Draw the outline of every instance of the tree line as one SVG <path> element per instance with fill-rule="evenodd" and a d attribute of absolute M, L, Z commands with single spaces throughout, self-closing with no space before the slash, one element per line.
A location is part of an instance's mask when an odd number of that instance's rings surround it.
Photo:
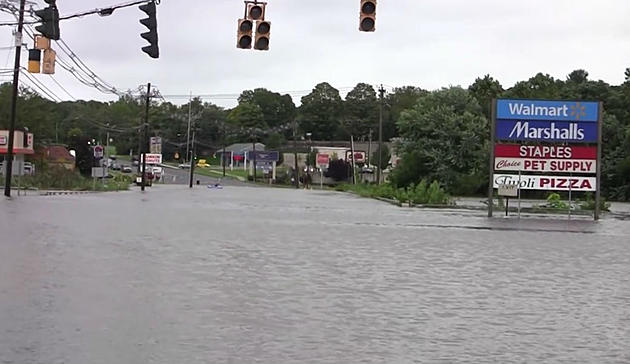
<path fill-rule="evenodd" d="M 391 176 L 392 183 L 399 187 L 417 183 L 423 179 L 440 181 L 451 194 L 479 194 L 487 187 L 488 172 L 490 104 L 493 98 L 521 98 L 595 100 L 604 102 L 602 185 L 604 194 L 611 199 L 630 200 L 630 69 L 626 69 L 624 84 L 615 85 L 589 79 L 586 70 L 574 70 L 563 80 L 541 73 L 505 89 L 499 81 L 488 75 L 478 78 L 467 88 L 456 86 L 430 91 L 414 86 L 399 87 L 386 94 L 383 101 L 383 131 L 385 140 L 395 139 L 400 163 Z M 198 149 L 212 152 L 225 144 L 258 140 L 275 149 L 287 143 L 295 132 L 299 138 L 310 132 L 313 140 L 349 140 L 351 135 L 357 140 L 377 139 L 380 100 L 374 87 L 366 83 L 359 83 L 343 98 L 338 90 L 325 81 L 314 87 L 310 93 L 302 97 L 299 107 L 295 105 L 291 96 L 262 88 L 242 91 L 236 107 L 228 109 L 195 98 L 189 103 L 178 105 L 158 99 L 152 99 L 149 118 L 149 136 L 162 136 L 163 152 L 168 160 L 176 153 L 186 150 L 186 136 L 189 111 L 194 121 Z M 141 141 L 144 112 L 144 102 L 142 96 L 124 95 L 112 102 L 80 101 L 55 103 L 22 86 L 18 103 L 17 126 L 27 126 L 36 136 L 36 144 L 63 144 L 76 148 L 87 148 L 87 141 L 104 142 L 108 130 L 119 154 L 136 152 Z M 0 84 L 0 128 L 8 128 L 11 90 L 10 83 Z"/>

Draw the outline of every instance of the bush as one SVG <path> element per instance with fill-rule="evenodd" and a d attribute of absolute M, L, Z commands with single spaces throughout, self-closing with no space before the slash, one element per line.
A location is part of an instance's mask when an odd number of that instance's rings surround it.
<path fill-rule="evenodd" d="M 551 193 L 547 198 L 547 206 L 548 208 L 557 209 L 567 209 L 569 208 L 568 204 L 562 201 L 560 195 L 557 193 Z"/>
<path fill-rule="evenodd" d="M 592 193 L 587 193 L 583 199 L 578 202 L 580 209 L 585 210 L 591 210 L 591 211 L 595 210 L 596 203 Z M 604 198 L 601 198 L 600 205 L 600 209 L 603 211 L 609 211 L 610 207 L 610 203 L 606 202 Z"/>
<path fill-rule="evenodd" d="M 410 201 L 416 204 L 429 204 L 440 205 L 449 203 L 450 198 L 436 180 L 431 185 L 427 185 L 426 181 L 423 181 L 416 186 L 411 185 L 407 188 L 396 188 L 391 184 L 387 183 L 379 185 L 372 185 L 368 184 L 356 185 L 343 184 L 335 187 L 335 191 L 349 191 L 363 197 L 376 198 L 383 198 L 397 201 L 403 203 Z"/>
<path fill-rule="evenodd" d="M 423 204 L 440 205 L 449 203 L 450 198 L 446 192 L 441 188 L 440 184 L 436 181 L 427 186 L 426 180 L 422 180 L 419 184 L 414 187 L 412 184 L 409 189 L 409 199 L 412 203 L 417 204 Z"/>

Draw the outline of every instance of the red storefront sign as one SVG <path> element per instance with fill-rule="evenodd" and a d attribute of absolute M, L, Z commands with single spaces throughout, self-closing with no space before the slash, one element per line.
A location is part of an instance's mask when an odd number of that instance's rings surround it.
<path fill-rule="evenodd" d="M 574 146 L 552 145 L 527 145 L 505 144 L 497 144 L 495 147 L 495 157 L 512 158 L 548 159 L 569 159 L 592 160 L 597 159 L 597 147 L 593 146 Z"/>

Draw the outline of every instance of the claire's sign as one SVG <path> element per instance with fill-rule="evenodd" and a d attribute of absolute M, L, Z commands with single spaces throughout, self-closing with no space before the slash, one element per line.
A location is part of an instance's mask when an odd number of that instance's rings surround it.
<path fill-rule="evenodd" d="M 498 189 L 501 185 L 518 185 L 521 190 L 543 190 L 566 191 L 578 191 L 583 192 L 596 191 L 596 177 L 570 176 L 529 175 L 495 174 L 493 181 L 494 188 Z"/>

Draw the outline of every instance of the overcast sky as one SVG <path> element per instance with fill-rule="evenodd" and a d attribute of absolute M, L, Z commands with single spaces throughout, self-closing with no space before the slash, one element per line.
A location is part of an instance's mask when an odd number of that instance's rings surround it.
<path fill-rule="evenodd" d="M 430 89 L 453 85 L 469 86 L 477 78 L 489 73 L 507 88 L 542 71 L 562 80 L 574 69 L 587 69 L 591 79 L 601 79 L 614 85 L 623 82 L 625 68 L 630 66 L 630 0 L 378 0 L 376 33 L 358 32 L 360 0 L 268 0 L 266 19 L 272 22 L 270 50 L 266 52 L 236 49 L 236 21 L 243 16 L 243 0 L 163 0 L 157 8 L 161 57 L 157 60 L 151 59 L 139 49 L 147 43 L 138 35 L 146 29 L 137 21 L 145 15 L 135 6 L 118 10 L 110 17 L 89 16 L 61 22 L 61 36 L 76 54 L 99 76 L 120 89 L 136 88 L 149 81 L 156 84 L 169 101 L 181 103 L 186 101 L 168 95 L 229 95 L 203 99 L 228 107 L 235 105 L 237 96 L 242 90 L 263 87 L 279 92 L 291 94 L 296 102 L 319 82 L 326 81 L 345 93 L 359 82 L 384 85 L 388 88 L 409 85 Z M 80 83 L 66 71 L 57 66 L 56 80 L 76 99 L 114 100 L 115 96 L 103 94 Z M 123 0 L 57 0 L 61 15 L 114 5 Z M 4 48 L 11 44 L 11 27 L 1 27 L 0 35 L 0 68 L 10 68 L 14 55 Z M 35 75 L 61 99 L 67 100 L 71 97 L 47 76 Z M 10 14 L 1 13 L 0 20 L 12 20 Z M 27 53 L 23 51 L 22 64 L 26 65 Z M 0 80 L 7 81 L 7 76 L 2 74 Z M 38 0 L 39 8 L 46 4 Z"/>

